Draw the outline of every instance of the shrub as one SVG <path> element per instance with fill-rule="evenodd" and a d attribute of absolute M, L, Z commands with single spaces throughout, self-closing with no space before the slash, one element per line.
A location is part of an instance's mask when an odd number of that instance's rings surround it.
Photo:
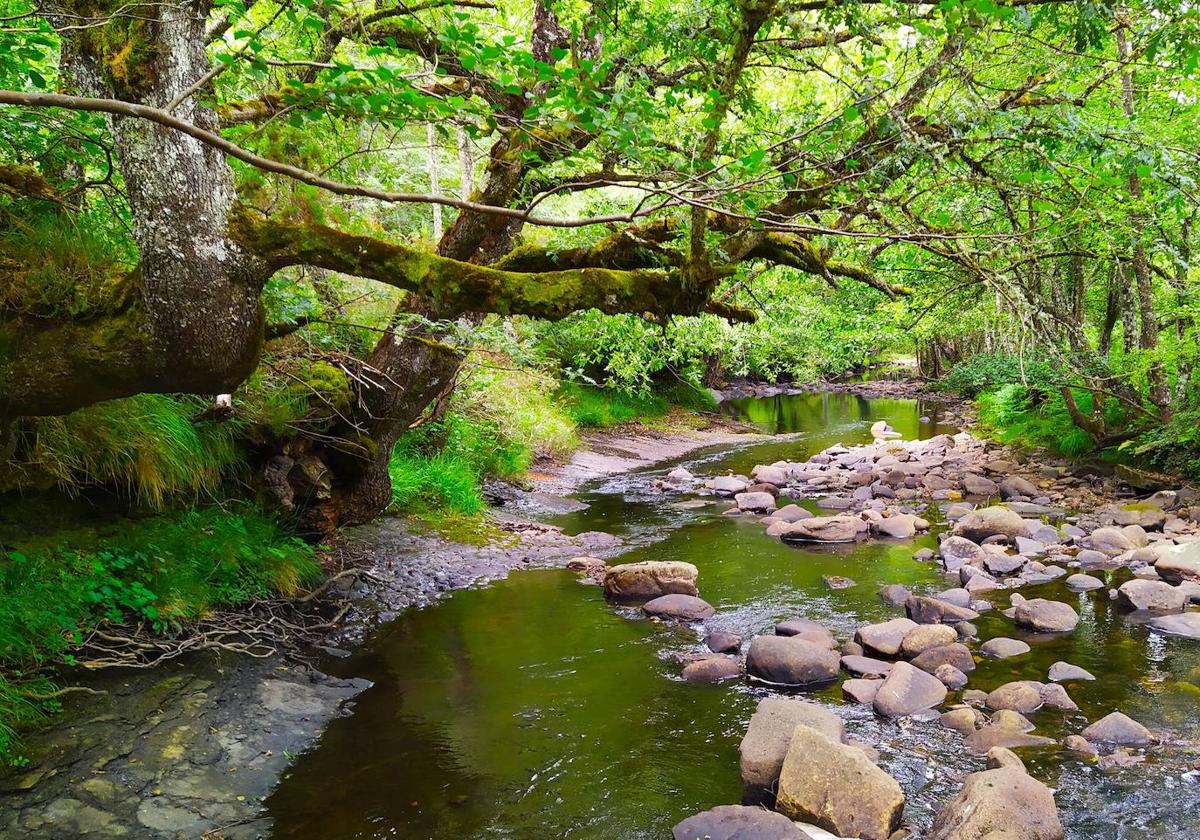
<path fill-rule="evenodd" d="M 938 384 L 938 388 L 945 391 L 956 393 L 965 398 L 972 399 L 987 391 L 992 391 L 1005 385 L 1018 384 L 1036 387 L 1048 385 L 1056 379 L 1053 367 L 1045 360 L 1026 358 L 1006 353 L 981 353 L 959 363 Z"/>
<path fill-rule="evenodd" d="M 1015 384 L 1007 384 L 979 397 L 979 419 L 986 426 L 990 427 L 1001 441 L 1045 448 L 1064 455 L 1075 456 L 1094 450 L 1094 443 L 1088 434 L 1074 425 L 1061 395 L 1057 391 L 1045 392 Z M 1075 396 L 1080 409 L 1086 413 L 1091 411 L 1091 395 L 1084 391 L 1078 391 Z"/>

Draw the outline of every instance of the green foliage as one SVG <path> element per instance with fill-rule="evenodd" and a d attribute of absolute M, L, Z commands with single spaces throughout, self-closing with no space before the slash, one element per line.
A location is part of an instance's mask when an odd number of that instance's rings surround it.
<path fill-rule="evenodd" d="M 1004 442 L 1044 448 L 1067 456 L 1077 456 L 1093 450 L 1095 445 L 1087 433 L 1073 424 L 1061 395 L 1057 392 L 1043 393 L 1015 383 L 1005 385 L 979 396 L 979 420 Z M 1091 396 L 1082 391 L 1076 398 L 1080 408 L 1086 413 L 1091 411 Z"/>
<path fill-rule="evenodd" d="M 1121 445 L 1121 452 L 1144 460 L 1153 467 L 1194 479 L 1200 479 L 1200 409 L 1191 408 L 1174 415 L 1169 422 L 1150 429 L 1132 441 Z"/>
<path fill-rule="evenodd" d="M 239 422 L 193 423 L 191 419 L 207 405 L 200 399 L 151 394 L 101 403 L 62 417 L 39 418 L 22 435 L 20 452 L 0 475 L 0 483 L 12 486 L 49 480 L 68 492 L 98 485 L 120 488 L 133 499 L 157 511 L 181 497 L 195 498 L 216 493 L 223 479 L 238 470 L 244 456 L 238 444 Z"/>
<path fill-rule="evenodd" d="M 560 387 L 559 398 L 575 424 L 582 428 L 602 428 L 618 425 L 639 419 L 663 416 L 669 408 L 665 399 L 653 394 L 630 393 L 614 388 L 591 386 L 575 382 L 566 382 Z"/>
<path fill-rule="evenodd" d="M 174 634 L 213 611 L 275 594 L 292 595 L 319 580 L 320 572 L 312 547 L 287 534 L 274 520 L 248 507 L 200 509 L 140 520 L 109 523 L 102 530 L 80 529 L 35 539 L 17 537 L 0 545 L 0 688 L 0 757 L 12 746 L 12 726 L 53 710 L 53 705 L 35 699 L 47 693 L 48 683 L 38 669 L 50 664 L 72 662 L 71 649 L 99 624 L 144 625 L 158 634 Z"/>
<path fill-rule="evenodd" d="M 955 393 L 965 398 L 972 399 L 987 391 L 992 391 L 1006 385 L 1027 383 L 1033 386 L 1046 385 L 1055 380 L 1053 368 L 1046 362 L 1002 352 L 976 354 L 954 366 L 948 375 L 938 382 L 937 387 L 941 390 Z"/>

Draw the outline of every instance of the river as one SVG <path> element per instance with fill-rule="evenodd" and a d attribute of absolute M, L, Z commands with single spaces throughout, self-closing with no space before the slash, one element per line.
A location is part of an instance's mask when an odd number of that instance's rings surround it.
<path fill-rule="evenodd" d="M 683 683 L 676 655 L 700 648 L 697 629 L 647 622 L 638 611 L 606 605 L 601 591 L 566 571 L 526 571 L 482 588 L 461 591 L 433 607 L 404 613 L 349 657 L 322 663 L 334 675 L 372 680 L 350 716 L 334 720 L 313 749 L 300 756 L 266 803 L 277 840 L 347 840 L 351 838 L 661 840 L 683 816 L 739 800 L 738 744 L 762 689 L 737 680 L 715 686 Z M 1056 748 L 1021 751 L 1032 772 L 1056 790 L 1059 810 L 1071 840 L 1161 840 L 1200 836 L 1200 787 L 1191 771 L 1200 722 L 1200 651 L 1194 643 L 1155 636 L 1118 614 L 1104 594 L 1076 595 L 1057 582 L 1033 588 L 1033 595 L 1077 602 L 1082 621 L 1072 637 L 1033 641 L 1033 653 L 1005 661 L 982 660 L 969 685 L 987 690 L 1013 679 L 1044 679 L 1049 664 L 1063 658 L 1096 674 L 1096 682 L 1067 684 L 1081 712 L 1037 711 L 1037 733 L 1058 738 L 1117 708 L 1179 741 L 1155 750 L 1144 765 L 1107 773 Z M 875 594 L 886 583 L 934 593 L 949 586 L 932 566 L 911 560 L 916 547 L 937 545 L 935 536 L 824 549 L 782 545 L 751 519 L 722 515 L 727 504 L 680 505 L 682 496 L 658 492 L 651 484 L 674 464 L 589 485 L 577 495 L 589 508 L 553 520 L 571 533 L 601 529 L 622 537 L 630 548 L 619 560 L 682 559 L 700 567 L 700 593 L 719 610 L 710 625 L 752 637 L 782 619 L 804 616 L 822 621 L 844 639 L 860 624 L 896 616 Z M 935 405 L 830 393 L 732 401 L 727 408 L 780 439 L 751 446 L 695 453 L 680 461 L 698 474 L 747 471 L 756 463 L 802 459 L 832 444 L 869 442 L 869 425 L 882 418 L 908 438 L 946 433 Z M 907 796 L 906 823 L 920 830 L 983 759 L 966 754 L 960 737 L 932 720 L 883 722 L 866 707 L 844 703 L 837 685 L 808 695 L 844 716 L 848 730 L 880 750 L 880 764 L 901 783 Z M 1021 636 L 996 610 L 977 621 L 981 637 Z M 858 585 L 834 591 L 821 580 L 824 575 L 850 576 Z"/>

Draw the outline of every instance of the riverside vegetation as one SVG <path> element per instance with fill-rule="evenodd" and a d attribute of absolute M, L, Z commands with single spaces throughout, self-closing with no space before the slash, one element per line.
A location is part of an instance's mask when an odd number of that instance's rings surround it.
<path fill-rule="evenodd" d="M 1113 475 L 1102 499 L 1077 497 L 1066 473 L 1039 477 L 1069 497 L 1044 517 L 1112 516 L 1097 528 L 1141 526 L 1175 544 L 1191 534 L 1187 482 L 1200 478 L 1196 271 L 1200 26 L 1196 9 L 1168 0 L 955 0 L 638 2 L 303 0 L 175 0 L 135 12 L 120 3 L 0 1 L 0 759 L 19 766 L 30 760 L 21 739 L 90 691 L 80 678 L 90 669 L 146 667 L 204 649 L 267 655 L 290 633 L 311 649 L 357 616 L 339 599 L 364 583 L 344 540 L 348 529 L 395 516 L 444 540 L 496 544 L 522 529 L 490 508 L 546 503 L 538 476 L 609 435 L 673 435 L 716 424 L 717 398 L 767 384 L 778 393 L 857 375 L 879 360 L 911 362 L 923 395 L 973 401 L 972 432 L 1062 466 Z M 850 513 L 769 524 L 776 532 L 905 538 L 939 527 L 948 494 L 1009 495 L 978 467 L 945 487 L 893 485 L 887 473 L 854 488 L 822 468 L 793 486 L 798 502 L 820 497 Z M 987 547 L 962 587 L 1009 586 L 1092 547 L 1096 532 L 1042 539 L 1032 532 L 1005 536 L 1041 542 L 1048 551 L 1007 572 Z M 1176 602 L 1180 580 L 1112 589 L 1120 603 Z M 939 507 L 873 518 L 882 490 Z M 1147 509 L 1108 509 L 1163 488 L 1178 494 Z M 1144 551 L 1120 567 L 1149 578 L 1161 559 Z M 784 484 L 799 474 L 781 451 Z"/>

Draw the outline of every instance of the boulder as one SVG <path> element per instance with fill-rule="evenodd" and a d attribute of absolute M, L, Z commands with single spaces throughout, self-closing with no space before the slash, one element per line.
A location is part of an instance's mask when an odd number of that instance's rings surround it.
<path fill-rule="evenodd" d="M 1002 535 L 1011 540 L 1026 533 L 1026 524 L 1019 514 L 1007 508 L 996 506 L 971 511 L 957 522 L 953 532 L 955 536 L 961 536 L 978 543 L 991 536 Z"/>
<path fill-rule="evenodd" d="M 773 512 L 772 517 L 784 523 L 790 523 L 804 519 L 808 519 L 814 516 L 811 512 L 795 504 L 789 504 Z"/>
<path fill-rule="evenodd" d="M 928 649 L 912 660 L 912 665 L 920 670 L 933 674 L 942 665 L 949 664 L 966 674 L 973 672 L 976 666 L 969 650 L 966 646 L 960 643 L 951 644 Z"/>
<path fill-rule="evenodd" d="M 970 592 L 965 588 L 959 587 L 941 591 L 935 596 L 937 600 L 946 602 L 958 607 L 969 607 L 971 599 Z"/>
<path fill-rule="evenodd" d="M 670 481 L 679 483 L 684 482 L 694 481 L 696 476 L 684 467 L 676 467 L 667 474 L 666 478 Z"/>
<path fill-rule="evenodd" d="M 817 516 L 792 522 L 780 534 L 781 539 L 786 542 L 844 543 L 854 542 L 864 537 L 869 525 L 858 516 Z"/>
<path fill-rule="evenodd" d="M 1040 632 L 1055 633 L 1073 632 L 1080 618 L 1075 610 L 1067 603 L 1038 598 L 1024 601 L 1016 605 L 1014 617 L 1016 625 Z"/>
<path fill-rule="evenodd" d="M 844 734 L 844 727 L 839 717 L 821 706 L 798 699 L 782 697 L 767 697 L 760 701 L 749 722 L 746 733 L 740 744 L 740 770 L 743 783 L 743 802 L 747 804 L 770 802 L 793 734 L 797 726 L 802 724 L 825 734 L 828 738 L 840 741 Z"/>
<path fill-rule="evenodd" d="M 964 745 L 972 752 L 978 754 L 985 754 L 996 748 L 1010 749 L 1040 746 L 1044 746 L 1055 743 L 1052 738 L 1031 735 L 1018 729 L 990 724 L 968 734 L 964 741 Z"/>
<path fill-rule="evenodd" d="M 1161 579 L 1169 583 L 1177 585 L 1187 581 L 1200 581 L 1200 541 L 1162 547 L 1157 549 L 1157 557 L 1154 567 Z"/>
<path fill-rule="evenodd" d="M 710 633 L 705 637 L 704 642 L 707 647 L 712 651 L 716 653 L 737 653 L 740 649 L 742 642 L 742 636 L 731 632 L 718 630 Z"/>
<path fill-rule="evenodd" d="M 767 492 L 743 492 L 735 495 L 735 502 L 739 510 L 755 512 L 770 512 L 776 510 L 775 496 Z"/>
<path fill-rule="evenodd" d="M 959 607 L 953 604 L 938 599 L 921 596 L 912 596 L 905 603 L 906 613 L 910 619 L 920 624 L 951 623 L 962 621 L 970 621 L 979 617 L 978 613 L 966 607 Z"/>
<path fill-rule="evenodd" d="M 714 683 L 741 676 L 741 669 L 739 663 L 733 658 L 719 654 L 713 654 L 691 662 L 684 666 L 682 673 L 682 679 L 687 682 L 706 683 Z"/>
<path fill-rule="evenodd" d="M 1092 575 L 1081 573 L 1071 574 L 1066 580 L 1065 585 L 1073 591 L 1080 592 L 1091 591 L 1105 587 L 1104 582 Z"/>
<path fill-rule="evenodd" d="M 997 746 L 987 751 L 985 765 L 988 770 L 1010 767 L 1019 769 L 1025 773 L 1026 769 L 1022 760 L 1008 748 Z"/>
<path fill-rule="evenodd" d="M 776 623 L 774 630 L 775 634 L 781 636 L 804 636 L 806 640 L 817 642 L 818 637 L 826 637 L 833 643 L 834 638 L 831 632 L 823 625 L 816 621 L 801 617 L 786 620 Z"/>
<path fill-rule="evenodd" d="M 972 473 L 967 473 L 962 478 L 962 485 L 965 492 L 970 495 L 985 496 L 992 496 L 997 495 L 1000 491 L 999 485 L 995 482 L 982 476 Z"/>
<path fill-rule="evenodd" d="M 863 626 L 856 631 L 854 640 L 863 646 L 866 651 L 885 656 L 893 657 L 899 655 L 904 637 L 918 624 L 906 618 L 898 618 L 885 622 Z"/>
<path fill-rule="evenodd" d="M 862 750 L 833 740 L 809 727 L 801 725 L 796 727 L 781 770 L 776 805 L 778 812 L 792 819 L 808 822 L 842 837 L 853 837 L 865 840 L 887 840 L 899 826 L 905 801 L 903 793 L 898 783 L 873 763 Z"/>
<path fill-rule="evenodd" d="M 840 658 L 835 651 L 795 637 L 769 636 L 758 636 L 751 643 L 746 659 L 746 669 L 748 674 L 766 682 L 783 685 L 801 686 L 833 680 L 838 674 Z"/>
<path fill-rule="evenodd" d="M 843 698 L 851 702 L 869 705 L 873 703 L 879 688 L 882 684 L 882 679 L 862 679 L 857 678 L 846 680 L 842 685 Z"/>
<path fill-rule="evenodd" d="M 1053 684 L 1040 684 L 1040 689 L 1044 706 L 1065 710 L 1078 710 L 1078 706 L 1070 697 L 1063 686 L 1051 683 Z"/>
<path fill-rule="evenodd" d="M 783 815 L 757 807 L 737 805 L 722 805 L 687 818 L 673 827 L 673 840 L 811 840 L 809 836 Z"/>
<path fill-rule="evenodd" d="M 942 726 L 965 735 L 973 732 L 980 717 L 979 713 L 969 707 L 960 707 L 949 710 L 941 715 L 939 721 Z"/>
<path fill-rule="evenodd" d="M 864 656 L 852 655 L 843 655 L 840 661 L 841 666 L 852 675 L 868 678 L 884 678 L 892 671 L 893 664 Z"/>
<path fill-rule="evenodd" d="M 1163 613 L 1172 612 L 1182 612 L 1188 598 L 1180 589 L 1160 580 L 1133 579 L 1122 584 L 1117 591 L 1119 604 L 1124 608 L 1137 611 L 1150 611 Z"/>
<path fill-rule="evenodd" d="M 1019 555 L 996 554 L 990 553 L 985 558 L 983 562 L 988 572 L 1000 576 L 1013 574 L 1021 570 L 1028 563 L 1027 558 Z"/>
<path fill-rule="evenodd" d="M 980 654 L 986 657 L 996 659 L 1006 659 L 1028 653 L 1031 649 L 1030 645 L 1023 641 L 1004 637 L 998 637 L 989 640 L 980 647 Z"/>
<path fill-rule="evenodd" d="M 901 645 L 901 654 L 910 658 L 915 657 L 932 648 L 952 644 L 957 641 L 958 635 L 952 626 L 939 624 L 929 624 L 916 626 L 906 634 Z"/>
<path fill-rule="evenodd" d="M 943 559 L 943 564 L 948 571 L 954 571 L 966 564 L 974 564 L 981 563 L 984 558 L 984 551 L 979 545 L 963 537 L 949 536 L 940 544 L 940 553 Z"/>
<path fill-rule="evenodd" d="M 965 687 L 969 678 L 966 674 L 954 666 L 948 663 L 940 664 L 934 671 L 933 675 L 951 691 L 958 691 Z"/>
<path fill-rule="evenodd" d="M 970 774 L 966 779 L 961 792 L 939 812 L 927 836 L 928 840 L 1063 840 L 1064 834 L 1051 790 L 1018 767 L 1002 767 Z"/>
<path fill-rule="evenodd" d="M 1048 679 L 1053 682 L 1061 682 L 1077 680 L 1095 680 L 1095 676 L 1081 667 L 1062 661 L 1058 661 L 1050 666 L 1048 674 Z"/>
<path fill-rule="evenodd" d="M 721 495 L 730 496 L 743 492 L 750 484 L 743 479 L 735 476 L 718 476 L 711 481 L 711 485 L 715 492 Z"/>
<path fill-rule="evenodd" d="M 759 482 L 775 485 L 777 487 L 785 485 L 789 479 L 789 475 L 787 470 L 781 467 L 772 465 L 756 465 L 751 472 L 751 477 Z"/>
<path fill-rule="evenodd" d="M 918 530 L 927 530 L 929 523 L 925 520 L 912 514 L 896 514 L 881 520 L 875 524 L 875 528 L 878 533 L 887 537 L 907 539 L 913 537 Z"/>
<path fill-rule="evenodd" d="M 911 594 L 905 587 L 899 584 L 891 584 L 883 587 L 879 590 L 879 597 L 885 602 L 895 606 L 902 605 Z"/>
<path fill-rule="evenodd" d="M 693 564 L 679 561 L 644 561 L 618 565 L 609 568 L 604 577 L 605 596 L 614 601 L 646 601 L 668 594 L 679 594 L 695 596 L 698 592 L 696 584 L 698 569 Z"/>
<path fill-rule="evenodd" d="M 653 599 L 645 603 L 642 608 L 647 615 L 654 617 L 687 621 L 702 621 L 715 615 L 715 609 L 705 601 L 695 596 L 683 594 L 666 594 Z"/>
<path fill-rule="evenodd" d="M 874 708 L 879 713 L 888 717 L 901 717 L 914 714 L 935 707 L 945 700 L 947 689 L 940 680 L 908 663 L 898 661 L 884 680 L 873 701 Z"/>
<path fill-rule="evenodd" d="M 1093 532 L 1090 537 L 1093 550 L 1099 551 L 1107 555 L 1117 555 L 1136 548 L 1133 542 L 1122 530 L 1112 527 L 1102 527 Z"/>
<path fill-rule="evenodd" d="M 1063 739 L 1062 744 L 1063 748 L 1069 751 L 1089 756 L 1096 756 L 1098 752 L 1097 748 L 1085 739 L 1078 735 L 1071 735 Z"/>
<path fill-rule="evenodd" d="M 986 705 L 993 710 L 1010 710 L 1025 714 L 1031 713 L 1042 707 L 1043 699 L 1040 684 L 1032 681 L 1015 681 L 1004 684 L 988 694 L 986 700 Z"/>
<path fill-rule="evenodd" d="M 1187 612 L 1179 614 L 1158 617 L 1151 620 L 1149 625 L 1151 629 L 1162 634 L 1176 636 L 1200 641 L 1200 613 L 1194 612 Z"/>
<path fill-rule="evenodd" d="M 1120 746 L 1143 746 L 1151 744 L 1153 739 L 1149 729 L 1121 712 L 1113 712 L 1085 728 L 1081 734 L 1083 738 L 1092 743 L 1102 743 Z"/>
<path fill-rule="evenodd" d="M 1030 482 L 1018 476 L 1010 476 L 999 482 L 999 490 L 1003 498 L 1007 500 L 1017 497 L 1034 498 L 1040 495 L 1037 488 Z"/>

